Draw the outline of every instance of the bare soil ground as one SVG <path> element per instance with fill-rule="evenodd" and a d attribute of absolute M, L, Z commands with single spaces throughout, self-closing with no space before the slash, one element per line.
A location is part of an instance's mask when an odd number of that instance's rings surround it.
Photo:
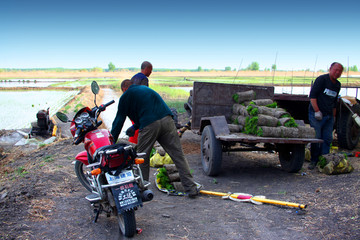
<path fill-rule="evenodd" d="M 221 174 L 216 177 L 206 176 L 202 171 L 200 152 L 200 136 L 188 130 L 180 140 L 196 181 L 202 184 L 205 190 L 224 192 L 238 192 L 265 196 L 270 199 L 306 204 L 308 207 L 304 210 L 267 204 L 259 205 L 224 200 L 220 197 L 201 195 L 195 199 L 167 195 L 157 190 L 153 183 L 150 188 L 155 192 L 155 198 L 136 211 L 137 227 L 142 228 L 142 233 L 135 235 L 134 239 L 320 239 L 360 239 L 359 174 L 360 164 L 358 158 L 353 157 L 349 158 L 355 169 L 353 173 L 328 176 L 314 170 L 308 171 L 306 162 L 302 171 L 292 174 L 282 171 L 279 165 L 278 157 L 276 153 L 252 152 L 223 154 L 223 164 Z M 4 148 L 0 162 L 0 239 L 123 239 L 119 232 L 116 218 L 101 214 L 96 224 L 92 222 L 94 215 L 92 207 L 84 197 L 89 193 L 79 184 L 73 169 L 74 156 L 83 149 L 82 143 L 76 147 L 68 137 L 39 149 L 33 149 L 29 147 L 12 147 Z M 152 174 L 157 169 L 152 169 Z"/>
<path fill-rule="evenodd" d="M 305 204 L 309 206 L 304 210 L 267 204 L 259 205 L 224 200 L 220 197 L 201 195 L 194 199 L 167 195 L 157 190 L 153 183 L 150 188 L 155 192 L 155 198 L 136 211 L 137 227 L 142 228 L 142 233 L 136 235 L 133 239 L 211 239 L 215 240 L 230 239 L 360 239 L 360 208 L 359 204 L 360 166 L 359 158 L 352 157 L 348 159 L 355 169 L 352 173 L 339 175 L 325 175 L 315 170 L 307 170 L 308 161 L 299 173 L 290 174 L 281 170 L 277 153 L 258 152 L 224 153 L 221 174 L 216 177 L 206 176 L 202 170 L 200 150 L 200 136 L 188 130 L 180 140 L 196 181 L 202 184 L 204 190 L 221 192 L 246 193 L 265 196 L 270 199 Z M 89 193 L 81 185 L 75 176 L 73 163 L 75 155 L 83 150 L 83 145 L 72 145 L 67 124 L 59 124 L 63 135 L 62 139 L 39 149 L 32 146 L 23 146 L 19 147 L 8 144 L 0 145 L 0 239 L 110 239 L 124 239 L 119 232 L 116 218 L 101 215 L 96 223 L 92 223 L 94 215 L 92 207 L 84 197 Z M 81 99 L 87 99 L 80 94 L 70 105 L 77 105 Z M 13 131 L 1 131 L 0 136 L 10 135 Z M 187 121 L 186 116 L 179 119 L 184 125 Z M 83 105 L 92 105 L 92 97 L 88 102 Z M 90 95 L 85 88 L 81 94 Z M 154 174 L 156 169 L 150 169 Z M 154 176 L 149 180 L 154 181 Z M 354 151 L 360 151 L 359 147 Z"/>

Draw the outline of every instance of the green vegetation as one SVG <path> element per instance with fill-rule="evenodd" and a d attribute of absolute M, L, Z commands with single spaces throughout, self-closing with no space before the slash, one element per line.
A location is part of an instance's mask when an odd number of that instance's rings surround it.
<path fill-rule="evenodd" d="M 259 69 L 259 63 L 257 62 L 253 62 L 245 69 L 247 70 L 254 71 L 258 71 Z"/>
<path fill-rule="evenodd" d="M 194 82 L 198 81 L 205 82 L 223 83 L 232 84 L 242 84 L 274 86 L 311 86 L 311 84 L 315 79 L 317 77 L 309 76 L 292 76 L 290 72 L 289 75 L 283 76 L 273 76 L 271 72 L 269 72 L 268 75 L 262 76 L 237 76 L 236 78 L 227 76 L 209 77 L 210 76 L 202 77 L 163 77 L 156 77 L 150 78 L 150 87 L 154 84 L 169 86 L 183 86 L 183 87 L 187 86 L 192 87 Z M 347 84 L 356 86 L 360 84 L 360 77 L 343 77 L 338 80 L 342 83 L 342 87 L 346 87 Z M 306 74 L 310 76 L 310 73 Z"/>
<path fill-rule="evenodd" d="M 245 124 L 245 128 L 244 133 L 249 134 L 256 135 L 257 133 L 257 129 L 258 117 L 256 116 L 252 117 L 246 117 Z"/>
<path fill-rule="evenodd" d="M 248 112 L 250 116 L 257 116 L 258 114 L 258 108 L 254 107 L 254 105 L 249 105 L 247 108 L 247 112 Z"/>
<path fill-rule="evenodd" d="M 149 87 L 151 88 L 158 93 L 164 99 L 172 100 L 177 99 L 187 99 L 188 95 L 189 97 L 189 92 L 186 91 L 182 89 L 177 89 L 171 88 L 167 86 L 157 85 L 159 84 L 154 84 Z"/>
<path fill-rule="evenodd" d="M 30 173 L 23 167 L 18 167 L 15 171 L 16 174 L 21 176 L 22 177 L 27 174 Z"/>
<path fill-rule="evenodd" d="M 233 94 L 232 97 L 233 101 L 237 103 L 238 103 L 239 100 L 237 99 L 239 98 L 238 94 Z"/>
<path fill-rule="evenodd" d="M 284 126 L 287 127 L 298 127 L 298 124 L 294 121 L 296 120 L 292 117 L 290 117 L 290 120 L 285 123 Z"/>
<path fill-rule="evenodd" d="M 66 113 L 68 113 L 68 110 L 72 107 L 70 105 L 66 105 L 63 112 Z"/>
<path fill-rule="evenodd" d="M 111 62 L 108 64 L 108 70 L 110 71 L 114 71 L 116 69 L 114 64 Z"/>
<path fill-rule="evenodd" d="M 43 161 L 46 162 L 53 162 L 54 160 L 54 156 L 52 155 L 48 155 L 44 157 Z"/>
<path fill-rule="evenodd" d="M 349 71 L 359 72 L 358 71 L 358 69 L 356 65 L 349 67 Z M 345 68 L 345 70 L 346 70 L 346 69 Z"/>
<path fill-rule="evenodd" d="M 78 112 L 79 110 L 85 107 L 83 104 L 80 103 L 76 105 L 74 109 L 74 113 Z"/>
<path fill-rule="evenodd" d="M 168 190 L 174 190 L 174 186 L 170 183 L 169 177 L 168 179 L 166 168 L 163 167 L 158 170 L 159 172 L 156 176 L 156 180 L 160 188 L 164 188 Z"/>
<path fill-rule="evenodd" d="M 266 105 L 266 107 L 273 108 L 277 108 L 277 102 L 274 102 L 271 104 Z"/>

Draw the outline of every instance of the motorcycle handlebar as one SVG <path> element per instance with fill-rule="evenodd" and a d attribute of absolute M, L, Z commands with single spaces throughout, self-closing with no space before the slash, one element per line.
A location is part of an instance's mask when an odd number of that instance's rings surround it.
<path fill-rule="evenodd" d="M 100 111 L 105 111 L 106 107 L 107 107 L 115 102 L 116 101 L 112 100 L 111 101 L 105 104 L 99 106 Z"/>
<path fill-rule="evenodd" d="M 80 136 L 79 136 L 81 132 L 81 128 L 78 128 L 75 133 L 74 138 L 74 144 L 76 145 L 80 143 L 81 141 L 81 140 Z"/>
<path fill-rule="evenodd" d="M 111 101 L 105 104 L 104 105 L 105 108 L 110 105 L 116 102 L 113 100 L 111 100 Z"/>
<path fill-rule="evenodd" d="M 75 137 L 78 137 L 81 132 L 81 128 L 78 128 L 75 133 Z"/>

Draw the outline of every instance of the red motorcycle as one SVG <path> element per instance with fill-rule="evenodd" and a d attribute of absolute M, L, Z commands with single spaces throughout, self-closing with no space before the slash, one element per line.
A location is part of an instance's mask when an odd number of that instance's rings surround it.
<path fill-rule="evenodd" d="M 113 138 L 108 130 L 98 128 L 103 122 L 97 120 L 101 112 L 105 111 L 106 107 L 114 103 L 114 100 L 99 106 L 96 105 L 96 95 L 99 91 L 99 85 L 94 81 L 91 85 L 91 89 L 95 96 L 95 107 L 91 109 L 88 107 L 84 107 L 75 114 L 74 118 L 70 121 L 64 113 L 59 112 L 55 115 L 63 122 L 71 122 L 70 131 L 74 138 L 73 144 L 77 145 L 83 142 L 85 150 L 76 155 L 75 172 L 80 182 L 87 190 L 92 193 L 85 197 L 95 208 L 95 215 L 94 222 L 96 222 L 100 213 L 105 212 L 109 218 L 112 214 L 117 216 L 120 230 L 123 235 L 127 237 L 133 237 L 136 232 L 136 226 L 135 211 L 143 202 L 152 200 L 153 196 L 152 191 L 146 188 L 151 184 L 143 180 L 142 173 L 139 164 L 144 163 L 143 154 L 137 154 L 132 145 L 125 143 L 115 144 Z"/>

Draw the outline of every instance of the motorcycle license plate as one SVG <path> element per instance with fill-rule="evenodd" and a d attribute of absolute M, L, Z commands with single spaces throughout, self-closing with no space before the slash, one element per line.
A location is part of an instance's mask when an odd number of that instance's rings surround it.
<path fill-rule="evenodd" d="M 105 173 L 106 178 L 109 184 L 114 184 L 126 182 L 135 180 L 134 179 L 134 176 L 132 171 L 130 170 L 125 170 L 127 171 L 123 171 L 117 176 L 110 175 L 109 173 Z"/>
<path fill-rule="evenodd" d="M 142 202 L 137 184 L 133 182 L 129 182 L 131 183 L 125 183 L 111 188 L 117 208 L 118 211 L 121 212 L 125 211 L 129 209 L 132 209 L 139 206 L 142 206 Z"/>

